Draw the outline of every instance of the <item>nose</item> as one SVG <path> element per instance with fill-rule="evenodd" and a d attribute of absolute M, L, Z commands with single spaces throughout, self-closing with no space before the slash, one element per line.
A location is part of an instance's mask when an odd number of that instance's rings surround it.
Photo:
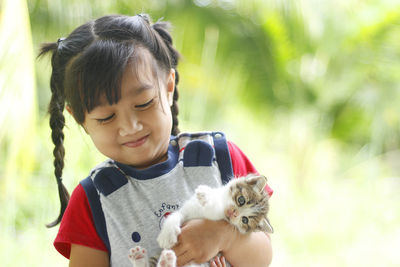
<path fill-rule="evenodd" d="M 126 112 L 128 113 L 121 116 L 120 115 L 119 128 L 119 133 L 122 137 L 135 134 L 137 132 L 142 130 L 143 126 L 139 119 L 133 114 Z"/>
<path fill-rule="evenodd" d="M 234 207 L 230 207 L 229 209 L 228 207 L 226 214 L 227 212 L 227 215 L 230 219 L 235 218 L 238 216 L 238 212 Z"/>

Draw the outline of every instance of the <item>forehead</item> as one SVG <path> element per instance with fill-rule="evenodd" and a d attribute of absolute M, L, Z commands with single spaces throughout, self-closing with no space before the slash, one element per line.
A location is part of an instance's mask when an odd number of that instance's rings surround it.
<path fill-rule="evenodd" d="M 122 82 L 124 82 L 124 78 L 133 76 L 138 83 L 142 83 L 156 80 L 160 77 L 162 72 L 155 59 L 148 49 L 138 46 L 130 58 L 124 72 Z"/>
<path fill-rule="evenodd" d="M 245 195 L 245 196 L 254 194 L 256 193 L 252 187 L 252 186 L 243 181 L 241 181 L 237 183 L 233 186 L 233 192 L 236 194 L 241 194 Z"/>
<path fill-rule="evenodd" d="M 130 58 L 122 74 L 120 86 L 114 90 L 118 90 L 118 99 L 113 99 L 113 101 L 110 100 L 107 94 L 107 92 L 103 92 L 99 97 L 97 102 L 97 106 L 102 106 L 111 104 L 119 102 L 120 98 L 125 96 L 129 94 L 131 96 L 135 96 L 139 95 L 145 91 L 149 89 L 155 89 L 159 87 L 159 83 L 163 76 L 163 73 L 157 65 L 157 62 L 149 51 L 145 48 L 138 46 L 137 48 Z"/>
<path fill-rule="evenodd" d="M 138 85 L 143 84 L 153 83 L 158 80 L 161 76 L 161 71 L 157 65 L 157 62 L 148 50 L 144 48 L 138 47 L 132 56 L 129 60 L 122 77 L 121 86 L 125 85 L 128 83 L 133 83 Z"/>

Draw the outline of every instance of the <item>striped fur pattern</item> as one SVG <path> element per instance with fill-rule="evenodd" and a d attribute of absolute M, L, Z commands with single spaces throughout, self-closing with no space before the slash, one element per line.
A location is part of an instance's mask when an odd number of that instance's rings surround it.
<path fill-rule="evenodd" d="M 267 181 L 266 177 L 252 174 L 251 175 L 233 180 L 229 187 L 229 195 L 231 198 L 231 203 L 225 210 L 226 219 L 238 229 L 242 233 L 246 233 L 256 231 L 260 231 L 272 233 L 273 229 L 267 217 L 269 210 L 269 196 L 264 189 Z"/>

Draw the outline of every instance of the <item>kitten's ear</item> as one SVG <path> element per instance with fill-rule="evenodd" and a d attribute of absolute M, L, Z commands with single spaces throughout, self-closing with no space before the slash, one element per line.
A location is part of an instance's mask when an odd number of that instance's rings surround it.
<path fill-rule="evenodd" d="M 261 175 L 250 175 L 245 178 L 247 178 L 246 182 L 250 185 L 255 186 L 255 187 L 259 192 L 263 191 L 265 187 L 267 184 L 267 179 L 265 176 Z"/>
<path fill-rule="evenodd" d="M 272 234 L 274 231 L 272 226 L 267 218 L 263 218 L 259 223 L 259 225 L 257 227 L 260 231 L 265 232 Z"/>

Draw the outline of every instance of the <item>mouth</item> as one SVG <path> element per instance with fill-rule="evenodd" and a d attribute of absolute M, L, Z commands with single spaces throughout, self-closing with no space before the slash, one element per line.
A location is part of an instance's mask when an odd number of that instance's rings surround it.
<path fill-rule="evenodd" d="M 146 142 L 149 135 L 147 135 L 143 137 L 138 139 L 126 142 L 121 145 L 131 148 L 135 148 L 138 147 L 142 145 Z"/>

